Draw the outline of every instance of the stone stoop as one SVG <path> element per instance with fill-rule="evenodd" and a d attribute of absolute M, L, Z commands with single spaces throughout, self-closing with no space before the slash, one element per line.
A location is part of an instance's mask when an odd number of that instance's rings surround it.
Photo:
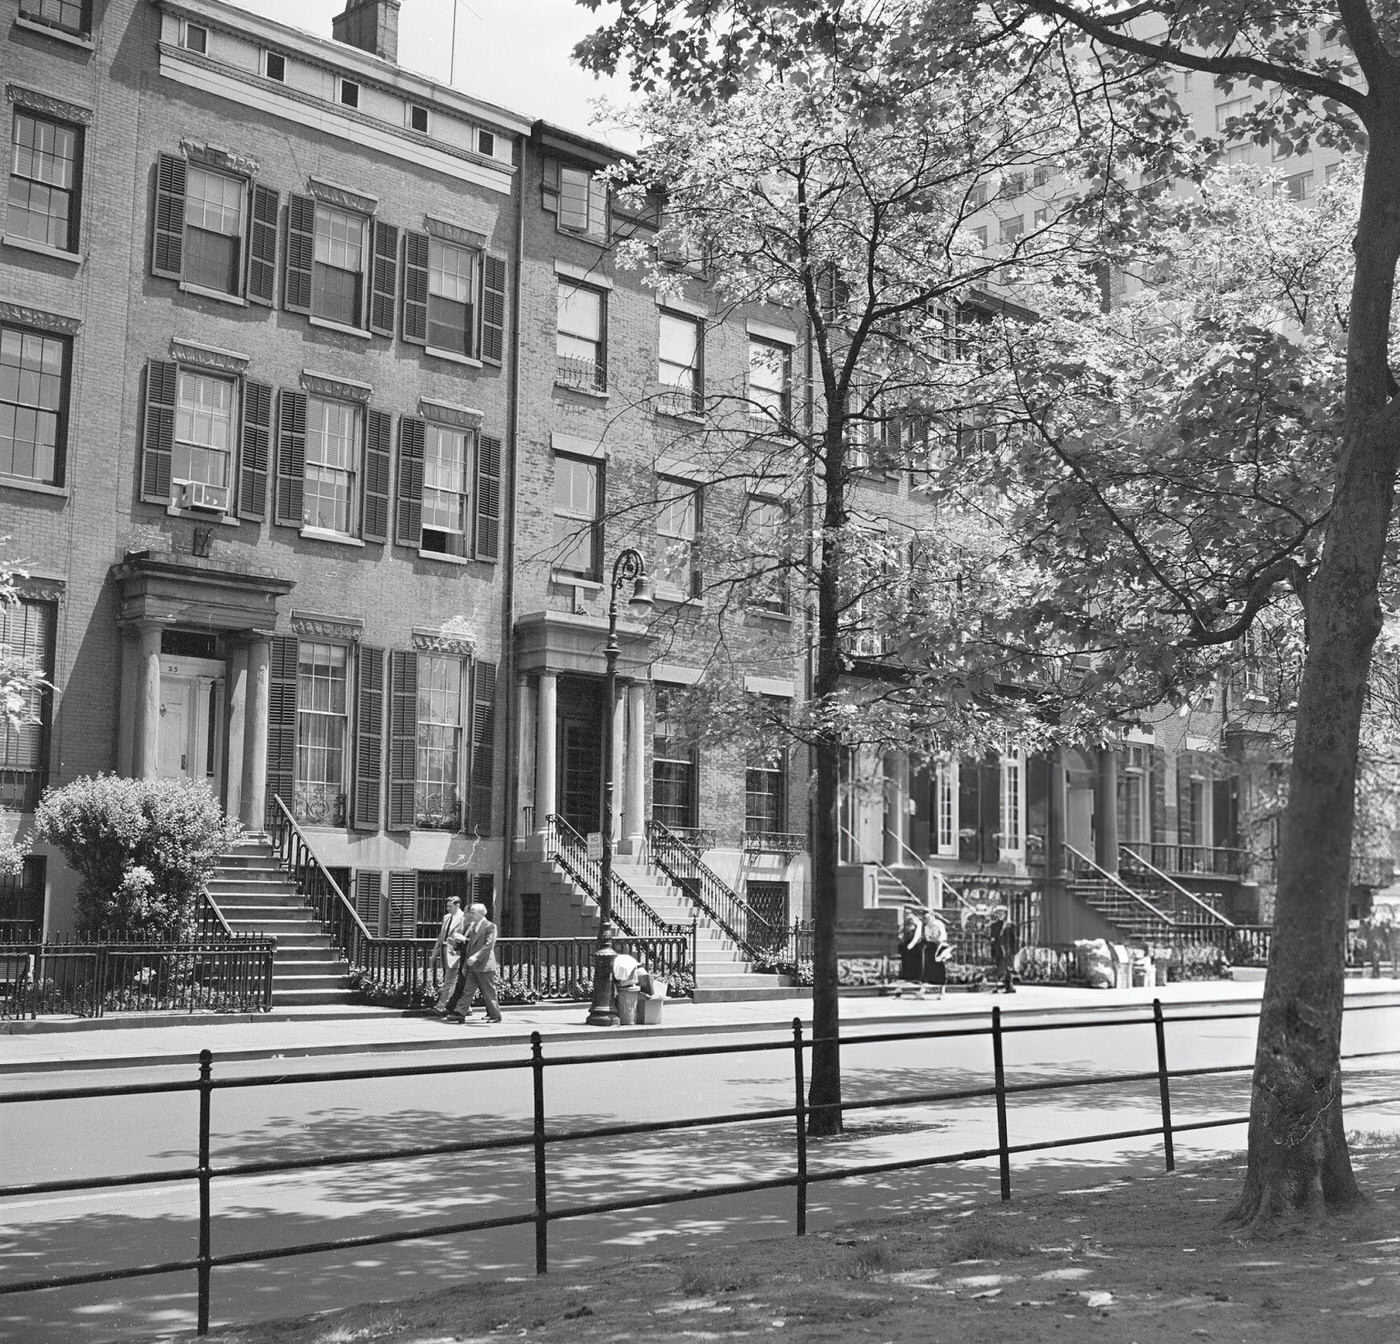
<path fill-rule="evenodd" d="M 270 843 L 256 838 L 244 841 L 220 857 L 218 870 L 206 887 L 234 934 L 259 934 L 277 939 L 273 962 L 272 1007 L 352 1004 L 356 999 L 346 983 L 350 966 L 334 948 L 312 911 L 277 864 Z"/>
<path fill-rule="evenodd" d="M 662 874 L 643 864 L 634 855 L 614 856 L 614 870 L 664 921 L 689 927 L 693 916 L 699 916 L 696 932 L 696 985 L 692 999 L 698 1003 L 792 998 L 803 996 L 807 991 L 794 988 L 777 974 L 755 972 L 732 941 L 720 929 Z"/>

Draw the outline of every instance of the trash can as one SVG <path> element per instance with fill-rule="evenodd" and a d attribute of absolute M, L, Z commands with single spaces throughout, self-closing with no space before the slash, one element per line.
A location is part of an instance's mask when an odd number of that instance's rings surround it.
<path fill-rule="evenodd" d="M 1132 963 L 1132 987 L 1155 987 L 1155 965 L 1152 960 L 1145 957 L 1135 957 Z"/>
<path fill-rule="evenodd" d="M 640 1000 L 640 1023 L 646 1025 L 660 1024 L 662 1009 L 666 996 L 664 990 L 660 993 L 642 996 Z"/>
<path fill-rule="evenodd" d="M 637 987 L 619 986 L 617 990 L 619 1025 L 636 1025 L 638 1018 L 638 1006 L 641 995 Z"/>

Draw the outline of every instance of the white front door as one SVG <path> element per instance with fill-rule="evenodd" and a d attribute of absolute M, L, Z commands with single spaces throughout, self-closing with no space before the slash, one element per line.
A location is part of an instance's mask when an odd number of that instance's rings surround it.
<path fill-rule="evenodd" d="M 223 663 L 214 660 L 166 657 L 161 662 L 160 719 L 157 761 L 159 777 L 206 780 L 218 795 L 223 743 Z"/>

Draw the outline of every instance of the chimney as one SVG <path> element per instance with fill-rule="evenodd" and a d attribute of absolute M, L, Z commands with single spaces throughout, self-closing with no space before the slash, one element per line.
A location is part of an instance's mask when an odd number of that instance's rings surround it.
<path fill-rule="evenodd" d="M 398 29 L 400 0 L 347 0 L 345 11 L 332 19 L 332 35 L 335 40 L 355 47 L 397 64 Z"/>

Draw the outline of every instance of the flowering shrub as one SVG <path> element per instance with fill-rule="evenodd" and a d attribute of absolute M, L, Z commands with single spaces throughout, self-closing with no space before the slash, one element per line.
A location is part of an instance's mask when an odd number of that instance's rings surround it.
<path fill-rule="evenodd" d="M 182 780 L 138 780 L 98 774 L 45 793 L 36 814 L 36 838 L 53 844 L 81 878 L 78 894 L 78 929 L 122 941 L 185 940 L 194 935 L 206 881 L 214 874 L 219 856 L 242 834 L 239 822 L 226 816 L 206 784 Z"/>
<path fill-rule="evenodd" d="M 689 997 L 695 989 L 695 978 L 689 971 L 675 970 L 668 975 L 666 985 L 668 998 L 675 998 Z"/>
<path fill-rule="evenodd" d="M 349 988 L 357 994 L 363 1002 L 375 1006 L 403 1008 L 409 1011 L 430 1008 L 436 999 L 436 992 L 431 986 L 394 983 L 376 977 L 363 967 L 352 968 L 348 981 Z"/>

